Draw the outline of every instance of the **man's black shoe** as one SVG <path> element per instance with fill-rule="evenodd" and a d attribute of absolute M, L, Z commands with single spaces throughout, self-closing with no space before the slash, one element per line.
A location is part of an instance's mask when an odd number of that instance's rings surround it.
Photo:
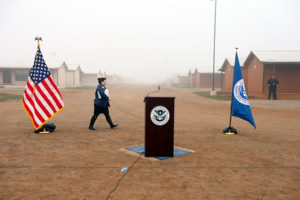
<path fill-rule="evenodd" d="M 89 127 L 89 130 L 97 130 L 93 127 Z"/>
<path fill-rule="evenodd" d="M 113 124 L 111 127 L 111 129 L 113 129 L 119 125 L 117 124 Z"/>

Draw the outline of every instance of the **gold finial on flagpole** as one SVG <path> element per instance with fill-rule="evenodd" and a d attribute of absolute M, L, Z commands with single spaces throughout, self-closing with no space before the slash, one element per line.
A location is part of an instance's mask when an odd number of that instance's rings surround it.
<path fill-rule="evenodd" d="M 238 47 L 236 47 L 236 53 L 238 51 Z"/>
<path fill-rule="evenodd" d="M 35 41 L 38 41 L 37 47 L 40 49 L 40 41 L 42 41 L 42 38 L 38 36 L 35 38 Z"/>

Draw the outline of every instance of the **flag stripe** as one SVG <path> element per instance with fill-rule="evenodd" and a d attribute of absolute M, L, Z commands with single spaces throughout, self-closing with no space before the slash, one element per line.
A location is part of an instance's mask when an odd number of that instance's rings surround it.
<path fill-rule="evenodd" d="M 46 119 L 50 117 L 51 116 L 47 110 L 41 102 L 40 99 L 39 100 L 36 96 L 36 93 L 34 93 L 34 97 L 33 99 L 38 105 L 42 110 L 45 115 L 46 113 L 46 116 L 42 116 Z M 24 88 L 27 89 L 27 92 L 31 98 L 31 93 L 32 95 L 33 91 L 32 85 L 33 83 L 30 79 L 27 83 L 26 87 Z M 36 89 L 35 90 L 36 92 Z"/>
<path fill-rule="evenodd" d="M 47 116 L 46 119 L 47 119 L 53 115 L 53 113 L 50 109 L 49 111 L 49 107 L 47 103 L 45 103 L 45 101 L 40 95 L 37 89 L 35 87 L 34 97 L 39 106 Z M 27 86 L 28 88 L 32 93 L 33 91 L 32 85 L 34 85 L 31 79 L 29 81 L 28 79 Z"/>
<path fill-rule="evenodd" d="M 57 90 L 56 86 L 51 83 L 50 79 L 52 79 L 50 76 L 49 77 L 45 79 L 45 81 L 48 85 L 51 90 L 49 91 L 53 92 L 53 93 L 58 101 L 59 101 L 60 106 L 58 107 L 62 108 L 64 105 L 64 104 L 62 100 L 61 96 L 57 91 Z"/>
<path fill-rule="evenodd" d="M 41 117 L 43 117 L 45 120 L 48 119 L 48 118 L 40 106 L 38 102 L 37 102 L 35 97 L 33 93 L 32 95 L 32 93 L 28 88 L 26 85 L 25 90 L 26 90 L 25 94 L 29 95 L 26 97 L 29 98 L 32 100 L 32 105 L 34 105 L 33 107 L 37 108 L 34 110 L 37 110 Z M 41 121 L 43 121 L 42 119 Z"/>
<path fill-rule="evenodd" d="M 43 86 L 42 84 L 38 84 L 40 85 L 36 85 L 38 86 L 36 87 L 39 92 L 46 101 L 51 108 L 54 114 L 58 109 L 58 108 L 55 103 L 53 99 L 50 96 L 46 90 Z"/>
<path fill-rule="evenodd" d="M 38 109 L 37 108 L 33 100 L 28 94 L 26 91 L 24 94 L 26 99 L 28 100 L 26 101 L 25 101 L 28 107 L 32 106 L 31 107 L 34 109 L 32 110 L 34 118 L 37 118 L 39 121 L 43 121 L 44 119 L 38 111 L 40 110 Z"/>
<path fill-rule="evenodd" d="M 55 112 L 59 110 L 59 109 L 56 103 L 52 97 L 49 93 L 48 91 L 44 86 L 43 82 L 44 81 L 40 82 L 41 83 L 37 85 L 46 96 L 51 103 L 55 109 Z"/>
<path fill-rule="evenodd" d="M 53 87 L 59 95 L 62 100 L 62 97 L 59 91 L 54 82 L 51 75 L 50 77 L 49 75 L 48 79 L 52 85 Z"/>
<path fill-rule="evenodd" d="M 31 92 L 33 92 L 34 83 L 33 82 L 29 76 L 27 83 L 27 85 Z"/>
<path fill-rule="evenodd" d="M 25 94 L 27 94 L 26 89 L 27 88 L 25 88 L 23 96 L 23 103 L 24 107 L 32 121 L 35 127 L 38 127 L 39 126 L 36 121 L 35 119 L 34 112 L 32 109 L 31 111 L 32 107 L 29 108 L 27 104 L 28 103 L 28 99 L 27 101 Z M 32 84 L 33 84 L 30 77 L 28 77 L 28 80 L 26 85 L 31 92 L 33 91 Z"/>
<path fill-rule="evenodd" d="M 45 88 L 51 96 L 55 102 L 58 107 L 60 108 L 64 107 L 60 104 L 60 102 L 57 98 L 55 94 L 53 92 L 53 88 L 51 88 L 48 84 L 46 80 L 48 79 L 45 79 L 45 80 L 41 82 Z"/>
<path fill-rule="evenodd" d="M 37 96 L 37 92 L 39 91 L 35 90 L 34 97 L 35 100 L 38 105 L 41 109 L 42 111 L 45 115 L 44 119 L 47 120 L 50 116 L 51 118 L 51 115 L 45 107 L 41 101 Z"/>
<path fill-rule="evenodd" d="M 49 105 L 49 104 L 44 97 L 40 94 L 39 89 L 36 89 L 35 92 L 36 98 L 39 99 L 39 100 L 43 105 L 45 109 L 49 114 L 48 118 L 49 117 L 51 117 L 54 113 L 52 109 Z M 54 110 L 54 107 L 53 108 Z"/>
<path fill-rule="evenodd" d="M 39 87 L 35 87 L 35 98 L 36 96 L 38 100 L 39 99 L 42 103 L 48 112 L 52 114 L 50 116 L 54 114 L 55 110 L 56 109 L 52 106 L 52 108 L 49 107 L 49 103 L 51 107 L 52 104 L 51 103 L 49 100 L 47 103 L 47 97 L 44 95 L 43 97 L 40 93 Z M 31 80 L 28 80 L 27 86 L 29 87 L 30 91 L 33 91 L 33 88 L 30 87 L 35 85 L 34 84 L 32 80 L 30 79 L 32 78 L 28 78 Z"/>
<path fill-rule="evenodd" d="M 28 107 L 26 103 L 25 104 L 25 100 L 23 97 L 23 104 L 25 109 L 29 115 L 32 120 L 33 123 L 35 127 L 38 127 L 38 125 L 34 119 L 33 118 L 33 113 L 31 111 Z"/>
<path fill-rule="evenodd" d="M 28 96 L 27 92 L 26 95 L 24 92 L 24 97 L 25 105 L 27 105 L 27 106 L 33 115 L 33 118 L 32 118 L 38 125 L 42 124 L 42 123 L 35 112 L 34 108 L 30 102 L 31 101 L 27 99 L 27 94 Z"/>

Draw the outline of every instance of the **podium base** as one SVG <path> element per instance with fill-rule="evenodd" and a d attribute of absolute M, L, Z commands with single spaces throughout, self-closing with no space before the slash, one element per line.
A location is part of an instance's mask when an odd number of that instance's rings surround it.
<path fill-rule="evenodd" d="M 144 158 L 150 159 L 155 158 L 159 160 L 164 160 L 166 159 L 175 157 L 190 153 L 191 153 L 195 152 L 192 150 L 179 147 L 175 147 L 177 148 L 173 148 L 173 157 L 165 156 L 146 157 Z M 128 147 L 124 148 L 124 150 L 137 153 L 137 155 L 138 155 L 145 152 L 145 146 L 143 145 L 140 145 L 136 146 Z"/>

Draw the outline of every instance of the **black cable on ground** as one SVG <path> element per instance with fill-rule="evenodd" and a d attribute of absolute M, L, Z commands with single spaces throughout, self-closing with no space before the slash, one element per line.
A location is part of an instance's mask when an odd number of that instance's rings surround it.
<path fill-rule="evenodd" d="M 120 183 L 126 176 L 129 172 L 139 160 L 140 159 L 144 152 L 140 153 L 140 155 L 132 164 L 128 169 L 126 173 L 125 172 L 119 180 L 118 180 L 116 185 L 109 193 L 106 198 L 106 200 L 108 200 L 111 194 L 115 191 L 116 191 L 120 184 Z"/>

